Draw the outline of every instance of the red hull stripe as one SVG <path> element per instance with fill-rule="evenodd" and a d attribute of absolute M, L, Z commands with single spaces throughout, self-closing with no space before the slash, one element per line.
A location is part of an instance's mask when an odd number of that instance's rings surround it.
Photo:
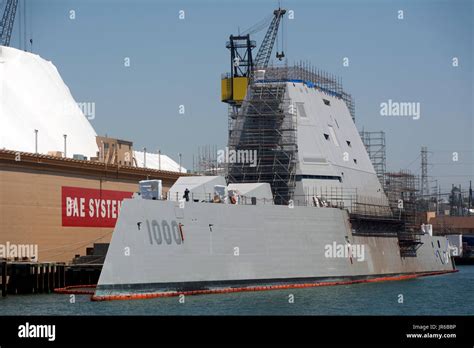
<path fill-rule="evenodd" d="M 457 272 L 459 270 L 450 270 L 448 271 L 444 271 L 428 272 L 395 276 L 380 277 L 369 279 L 341 281 L 328 282 L 310 283 L 285 284 L 281 285 L 255 286 L 228 288 L 210 289 L 190 291 L 172 291 L 162 292 L 144 293 L 117 295 L 105 295 L 99 296 L 93 295 L 90 300 L 94 301 L 128 300 L 141 299 L 157 298 L 164 297 L 174 297 L 182 295 L 188 296 L 193 295 L 216 294 L 251 291 L 260 291 L 275 290 L 303 288 L 344 285 L 390 281 L 395 281 L 411 279 L 426 276 L 438 275 Z"/>

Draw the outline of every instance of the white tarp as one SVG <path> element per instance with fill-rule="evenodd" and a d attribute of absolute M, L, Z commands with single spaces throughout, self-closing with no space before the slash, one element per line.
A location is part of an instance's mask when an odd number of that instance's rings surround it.
<path fill-rule="evenodd" d="M 146 152 L 146 168 L 154 169 L 158 169 L 168 171 L 179 172 L 180 168 L 179 164 L 167 156 L 162 154 L 160 155 L 156 153 L 150 153 Z M 143 151 L 134 151 L 134 156 L 138 167 L 144 167 L 145 158 Z M 186 173 L 187 169 L 181 166 L 181 172 Z"/>
<path fill-rule="evenodd" d="M 178 200 L 182 199 L 185 191 L 187 188 L 189 191 L 189 197 L 191 201 L 191 199 L 204 200 L 212 200 L 214 197 L 214 190 L 216 185 L 225 186 L 226 184 L 224 177 L 218 176 L 183 176 L 185 177 L 180 177 L 170 189 L 169 192 L 169 196 L 171 200 Z"/>
<path fill-rule="evenodd" d="M 4 149 L 28 152 L 35 152 L 35 135 L 34 130 L 38 129 L 38 152 L 46 154 L 50 151 L 64 151 L 64 134 L 67 134 L 67 157 L 71 157 L 75 154 L 82 154 L 89 158 L 95 156 L 98 150 L 95 138 L 97 134 L 76 103 L 67 87 L 53 64 L 37 55 L 8 47 L 0 46 L 0 148 Z"/>
<path fill-rule="evenodd" d="M 250 202 L 251 197 L 255 197 L 260 204 L 271 204 L 273 201 L 273 197 L 270 185 L 269 183 L 232 183 L 228 185 L 228 190 L 233 190 L 237 191 L 240 196 L 247 198 L 247 201 Z"/>

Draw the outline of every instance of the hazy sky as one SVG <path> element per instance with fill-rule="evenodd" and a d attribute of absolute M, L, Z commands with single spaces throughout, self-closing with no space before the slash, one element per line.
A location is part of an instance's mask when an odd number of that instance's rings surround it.
<path fill-rule="evenodd" d="M 220 75 L 229 69 L 229 51 L 224 47 L 228 36 L 248 27 L 270 14 L 277 5 L 277 1 L 244 1 L 58 0 L 27 0 L 27 39 L 33 37 L 33 51 L 54 62 L 77 102 L 95 102 L 96 116 L 91 122 L 97 133 L 132 140 L 137 150 L 145 146 L 150 151 L 160 150 L 176 160 L 180 151 L 183 155 L 183 165 L 192 169 L 192 156 L 197 153 L 197 147 L 208 144 L 225 147 L 227 140 L 227 105 L 220 102 Z M 381 1 L 283 1 L 281 6 L 294 11 L 294 19 L 285 18 L 285 51 L 290 63 L 302 59 L 341 77 L 346 90 L 354 96 L 356 103 L 356 124 L 359 129 L 386 132 L 388 170 L 407 168 L 420 175 L 420 147 L 425 144 L 431 152 L 429 174 L 440 181 L 444 192 L 454 183 L 466 187 L 474 172 L 473 119 L 473 1 L 452 0 L 440 1 Z M 389 100 L 420 103 L 420 118 L 380 116 L 380 104 Z M 12 46 L 19 47 L 19 21 L 17 17 Z M 185 105 L 185 115 L 179 115 L 179 105 Z M 458 162 L 452 162 L 453 151 L 459 154 Z M 179 10 L 185 10 L 185 20 L 179 19 Z M 343 57 L 349 58 L 349 67 L 343 67 Z M 125 57 L 130 58 L 130 67 L 123 66 Z M 460 66 L 453 67 L 453 57 L 457 57 Z M 398 19 L 399 10 L 403 10 L 404 19 Z M 260 44 L 262 32 L 254 37 Z M 70 18 L 71 10 L 75 11 L 75 19 Z"/>

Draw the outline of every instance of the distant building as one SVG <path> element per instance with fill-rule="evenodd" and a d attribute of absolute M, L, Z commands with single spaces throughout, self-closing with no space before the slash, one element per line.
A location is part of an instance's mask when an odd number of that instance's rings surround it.
<path fill-rule="evenodd" d="M 133 144 L 131 141 L 127 141 L 108 137 L 98 136 L 97 135 L 96 140 L 99 150 L 96 157 L 92 158 L 92 160 L 97 160 L 103 163 L 111 164 L 115 164 L 127 166 L 134 166 L 133 155 Z"/>

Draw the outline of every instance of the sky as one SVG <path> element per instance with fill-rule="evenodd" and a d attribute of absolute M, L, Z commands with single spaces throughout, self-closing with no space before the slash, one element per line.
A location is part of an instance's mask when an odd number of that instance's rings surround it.
<path fill-rule="evenodd" d="M 135 148 L 155 152 L 159 150 L 176 160 L 181 152 L 184 167 L 191 168 L 199 146 L 214 145 L 223 150 L 227 142 L 227 104 L 220 102 L 220 75 L 229 70 L 230 56 L 225 44 L 229 36 L 249 27 L 271 14 L 278 5 L 276 0 L 220 0 L 169 1 L 135 0 L 27 0 L 25 11 L 21 0 L 19 13 L 26 13 L 26 29 L 21 36 L 34 44 L 27 43 L 26 48 L 53 62 L 77 102 L 95 103 L 95 118 L 90 120 L 97 133 L 133 141 Z M 293 11 L 293 20 L 285 16 L 283 45 L 289 64 L 302 59 L 341 77 L 346 91 L 354 95 L 356 106 L 356 124 L 359 130 L 386 132 L 387 170 L 409 169 L 420 175 L 420 146 L 428 146 L 430 186 L 435 186 L 435 178 L 445 192 L 454 184 L 461 184 L 465 189 L 474 176 L 473 107 L 473 0 L 377 0 L 350 0 L 300 1 L 282 1 L 282 7 Z M 420 118 L 381 116 L 381 104 L 387 101 L 420 103 Z M 11 46 L 26 47 L 20 36 L 20 22 L 17 16 Z M 253 36 L 259 45 L 265 31 Z M 350 66 L 343 66 L 344 58 L 348 58 Z M 180 114 L 180 105 L 184 105 L 184 114 Z M 457 59 L 458 65 L 453 67 L 453 58 Z M 128 57 L 131 66 L 124 66 Z M 453 162 L 454 151 L 458 160 Z"/>

